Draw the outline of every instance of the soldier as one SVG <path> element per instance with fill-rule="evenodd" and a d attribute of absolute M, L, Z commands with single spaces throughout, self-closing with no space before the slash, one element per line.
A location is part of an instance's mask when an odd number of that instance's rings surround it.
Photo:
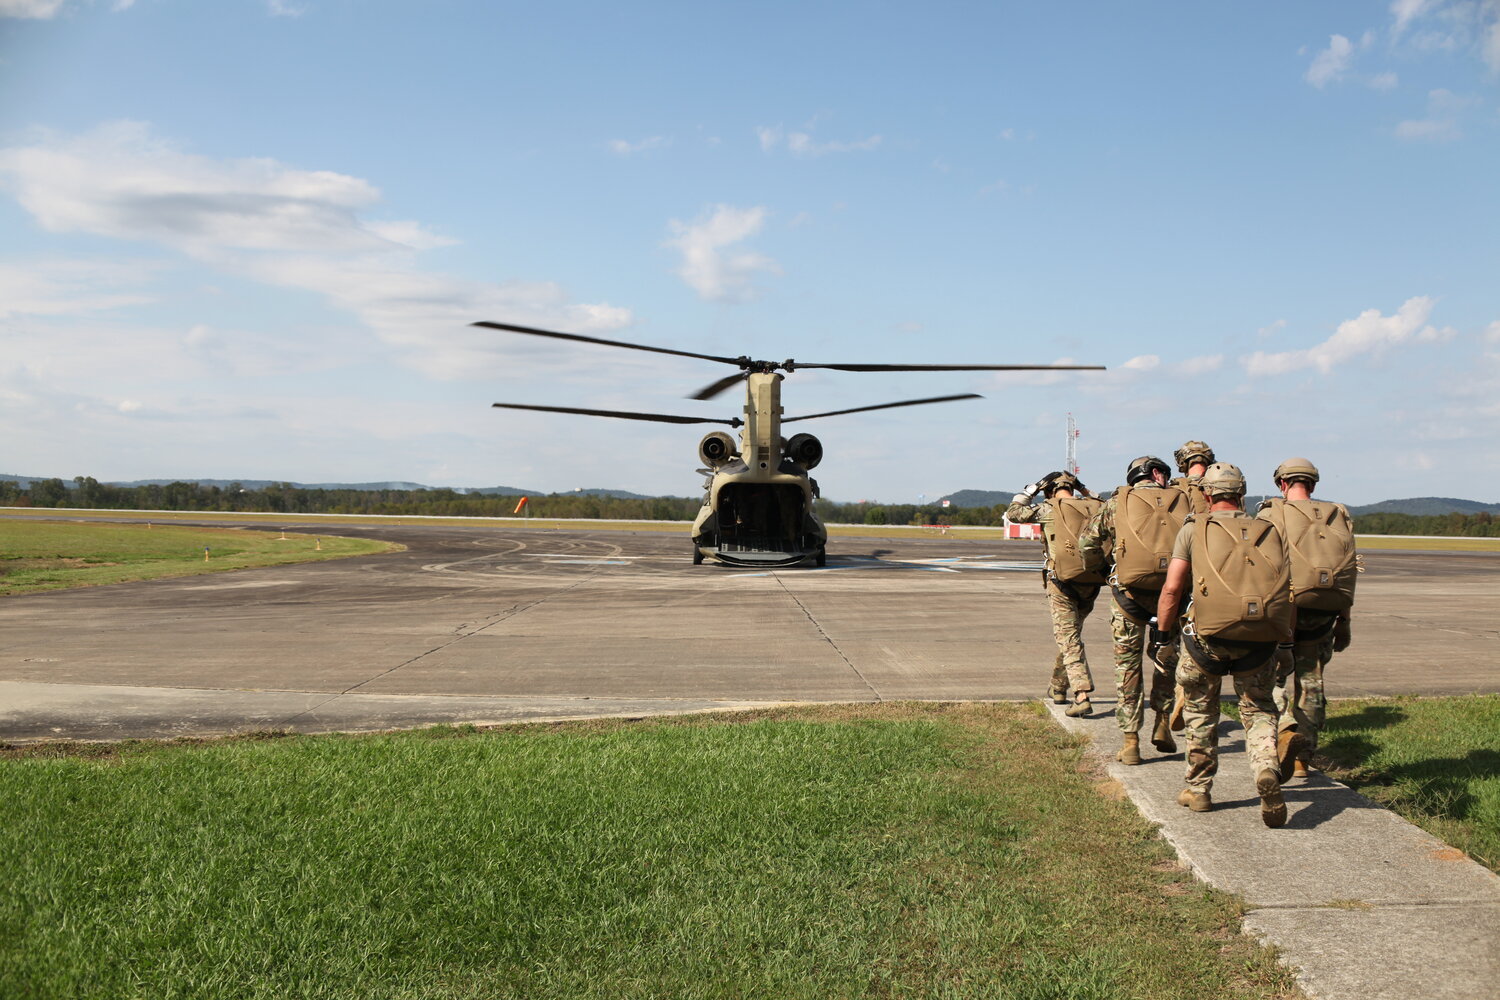
<path fill-rule="evenodd" d="M 1282 827 L 1287 815 L 1277 757 L 1277 710 L 1273 698 L 1276 647 L 1291 633 L 1291 567 L 1279 532 L 1272 523 L 1253 520 L 1243 509 L 1245 478 L 1233 464 L 1217 463 L 1207 468 L 1201 482 L 1210 503 L 1210 514 L 1191 516 L 1178 534 L 1152 629 L 1152 642 L 1165 642 L 1180 624 L 1186 657 L 1178 666 L 1178 678 L 1186 697 L 1187 787 L 1179 794 L 1178 803 L 1198 813 L 1212 809 L 1211 788 L 1217 768 L 1220 689 L 1224 675 L 1232 676 L 1246 735 L 1245 743 L 1266 827 Z M 1184 598 L 1191 598 L 1179 623 Z"/>
<path fill-rule="evenodd" d="M 1107 574 L 1113 597 L 1111 621 L 1116 666 L 1117 722 L 1123 734 L 1123 745 L 1117 759 L 1127 765 L 1140 764 L 1139 733 L 1143 721 L 1142 688 L 1146 633 L 1165 575 L 1173 539 L 1188 513 L 1187 495 L 1167 485 L 1168 466 L 1156 456 L 1141 456 L 1127 466 L 1126 485 L 1115 491 L 1079 536 L 1079 549 L 1088 568 Z M 1149 702 L 1156 715 L 1151 742 L 1162 754 L 1176 750 L 1170 727 L 1177 650 L 1173 644 L 1161 649 L 1159 669 L 1153 671 Z"/>
<path fill-rule="evenodd" d="M 1042 525 L 1046 563 L 1043 581 L 1058 650 L 1048 694 L 1055 704 L 1067 704 L 1070 688 L 1074 699 L 1065 712 L 1071 717 L 1085 717 L 1090 711 L 1093 686 L 1081 632 L 1083 622 L 1092 611 L 1103 579 L 1083 572 L 1076 546 L 1077 531 L 1101 505 L 1071 473 L 1055 472 L 1027 486 L 1015 496 L 1005 515 L 1012 523 L 1036 523 Z M 1046 497 L 1033 508 L 1031 502 L 1039 492 Z"/>
<path fill-rule="evenodd" d="M 1174 452 L 1174 459 L 1181 476 L 1172 480 L 1169 485 L 1175 486 L 1189 495 L 1194 513 L 1206 513 L 1208 509 L 1208 502 L 1201 489 L 1201 478 L 1208 465 L 1216 462 L 1214 451 L 1204 441 L 1191 440 L 1186 442 Z"/>
<path fill-rule="evenodd" d="M 1325 719 L 1324 671 L 1333 653 L 1345 650 L 1351 642 L 1350 614 L 1357 566 L 1352 528 L 1346 509 L 1340 505 L 1313 500 L 1312 493 L 1320 478 L 1318 469 L 1306 458 L 1292 458 L 1278 465 L 1273 478 L 1283 498 L 1262 501 L 1256 516 L 1275 523 L 1291 549 L 1294 626 L 1290 655 L 1278 658 L 1275 694 L 1284 733 L 1295 729 L 1293 777 L 1305 778 Z"/>

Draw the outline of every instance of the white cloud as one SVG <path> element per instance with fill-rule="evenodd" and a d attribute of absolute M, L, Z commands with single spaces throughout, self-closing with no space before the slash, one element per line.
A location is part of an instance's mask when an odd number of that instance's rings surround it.
<path fill-rule="evenodd" d="M 1268 325 L 1257 330 L 1257 336 L 1261 338 L 1271 337 L 1287 327 L 1287 321 L 1283 318 L 1275 321 Z"/>
<path fill-rule="evenodd" d="M 1422 15 L 1425 10 L 1431 6 L 1431 0 L 1394 0 L 1389 7 L 1394 20 L 1391 30 L 1392 37 L 1398 39 L 1415 19 Z"/>
<path fill-rule="evenodd" d="M 1347 71 L 1351 63 L 1354 47 L 1348 38 L 1336 34 L 1331 36 L 1329 47 L 1315 56 L 1305 75 L 1305 79 L 1315 87 L 1322 88 L 1330 82 L 1340 79 Z"/>
<path fill-rule="evenodd" d="M 987 195 L 1004 193 L 1009 187 L 1008 181 L 1001 178 L 981 188 L 979 193 L 982 195 Z"/>
<path fill-rule="evenodd" d="M 366 222 L 361 213 L 379 201 L 379 190 L 363 179 L 333 172 L 296 170 L 269 159 L 219 160 L 189 154 L 153 137 L 145 124 L 113 124 L 73 138 L 47 136 L 30 146 L 0 150 L 0 177 L 43 227 L 58 232 L 78 232 L 167 246 L 213 268 L 279 286 L 309 290 L 352 312 L 384 341 L 408 350 L 407 363 L 441 377 L 480 377 L 500 373 L 527 348 L 466 326 L 483 317 L 586 333 L 613 329 L 630 322 L 629 310 L 602 304 L 572 304 L 561 287 L 549 282 L 474 282 L 425 271 L 416 262 L 420 251 L 452 242 L 412 222 Z M 35 301 L 47 301 L 47 287 L 39 288 Z"/>
<path fill-rule="evenodd" d="M 1485 339 L 1491 343 L 1500 343 L 1500 319 L 1489 324 L 1486 329 L 1484 335 Z"/>
<path fill-rule="evenodd" d="M 291 3 L 287 0 L 267 0 L 268 11 L 272 16 L 293 17 L 301 17 L 306 11 L 306 7 Z"/>
<path fill-rule="evenodd" d="M 766 211 L 764 207 L 739 208 L 719 203 L 690 225 L 675 219 L 669 221 L 669 228 L 675 235 L 666 243 L 682 252 L 682 262 L 675 272 L 704 299 L 714 301 L 745 301 L 757 293 L 752 280 L 761 272 L 780 274 L 780 268 L 774 260 L 754 252 L 726 252 L 731 246 L 757 234 L 763 227 Z"/>
<path fill-rule="evenodd" d="M 652 136 L 632 142 L 628 140 L 620 139 L 611 140 L 608 144 L 610 150 L 618 155 L 626 156 L 670 145 L 670 139 L 662 136 Z"/>
<path fill-rule="evenodd" d="M 1393 72 L 1383 72 L 1368 78 L 1367 85 L 1372 89 L 1383 92 L 1388 92 L 1395 89 L 1399 83 L 1398 75 Z"/>
<path fill-rule="evenodd" d="M 1395 135 L 1404 140 L 1427 141 L 1447 141 L 1459 138 L 1461 134 L 1459 119 L 1463 112 L 1476 103 L 1475 99 L 1459 96 L 1445 89 L 1437 89 L 1429 92 L 1427 103 L 1427 117 L 1423 119 L 1402 121 L 1395 127 Z"/>
<path fill-rule="evenodd" d="M 1190 377 L 1205 374 L 1219 370 L 1222 366 L 1224 359 L 1222 354 L 1199 356 L 1187 359 L 1172 366 L 1173 372 L 1178 375 Z"/>
<path fill-rule="evenodd" d="M 780 124 L 773 126 L 760 126 L 755 129 L 762 151 L 770 152 L 782 144 L 794 155 L 815 157 L 835 153 L 872 151 L 881 145 L 883 138 L 879 133 L 857 141 L 835 141 L 817 142 L 809 131 L 786 132 Z"/>
<path fill-rule="evenodd" d="M 66 0 L 0 0 L 0 17 L 31 19 L 49 19 L 55 16 Z"/>
<path fill-rule="evenodd" d="M 1365 354 L 1379 355 L 1392 346 L 1414 342 L 1432 342 L 1448 339 L 1455 332 L 1450 328 L 1437 328 L 1427 324 L 1434 302 L 1430 297 L 1419 296 L 1408 299 L 1392 316 L 1384 316 L 1376 309 L 1368 309 L 1355 318 L 1341 322 L 1332 337 L 1311 348 L 1277 353 L 1257 352 L 1242 358 L 1241 362 L 1249 375 L 1279 375 L 1306 368 L 1315 368 L 1326 376 L 1336 367 Z"/>
<path fill-rule="evenodd" d="M 106 311 L 150 303 L 154 299 L 137 288 L 149 281 L 159 267 L 150 263 L 79 259 L 30 261 L 20 264 L 0 261 L 0 320 L 18 316 L 69 316 Z"/>
<path fill-rule="evenodd" d="M 1160 366 L 1160 357 L 1156 355 L 1143 355 L 1130 358 L 1119 367 L 1128 370 L 1145 372 L 1153 370 Z"/>

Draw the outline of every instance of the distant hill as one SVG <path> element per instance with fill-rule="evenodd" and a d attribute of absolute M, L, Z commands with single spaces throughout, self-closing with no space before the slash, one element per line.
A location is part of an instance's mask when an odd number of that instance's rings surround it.
<path fill-rule="evenodd" d="M 1423 497 L 1384 501 L 1368 505 L 1349 507 L 1351 516 L 1378 513 L 1398 513 L 1422 516 L 1441 515 L 1450 513 L 1473 514 L 1484 512 L 1500 515 L 1500 503 L 1486 503 L 1464 499 L 1436 497 Z"/>
<path fill-rule="evenodd" d="M 345 490 L 360 491 L 408 491 L 450 489 L 463 494 L 502 496 L 547 496 L 545 491 L 505 486 L 479 487 L 436 487 L 408 481 L 355 483 L 310 483 L 288 482 L 293 487 L 303 489 Z M 281 480 L 185 478 L 175 479 L 148 479 L 129 481 L 108 481 L 106 485 L 128 487 L 156 485 L 164 486 L 174 482 L 196 483 L 202 486 L 226 489 L 236 484 L 247 490 L 259 490 L 288 481 Z M 568 494 L 621 499 L 653 499 L 654 497 L 628 491 L 602 488 L 584 488 L 564 492 Z M 0 474 L 0 480 L 15 482 L 26 488 L 32 482 L 58 477 L 71 488 L 73 484 L 72 477 L 25 476 L 10 474 Z"/>
<path fill-rule="evenodd" d="M 942 497 L 937 501 L 940 505 L 943 500 L 948 500 L 953 507 L 971 508 L 992 507 L 998 505 L 1007 506 L 1013 501 L 1015 494 L 1010 492 L 998 491 L 974 490 L 965 489 Z"/>

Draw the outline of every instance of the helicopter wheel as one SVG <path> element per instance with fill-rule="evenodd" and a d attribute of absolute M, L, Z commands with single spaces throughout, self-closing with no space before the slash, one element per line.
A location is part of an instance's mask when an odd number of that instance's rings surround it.
<path fill-rule="evenodd" d="M 701 565 L 704 560 L 704 556 L 700 549 L 699 550 L 695 544 L 693 552 L 693 565 Z"/>
<path fill-rule="evenodd" d="M 827 563 L 826 548 L 824 547 L 819 547 L 815 556 L 815 566 L 820 567 L 825 567 Z"/>

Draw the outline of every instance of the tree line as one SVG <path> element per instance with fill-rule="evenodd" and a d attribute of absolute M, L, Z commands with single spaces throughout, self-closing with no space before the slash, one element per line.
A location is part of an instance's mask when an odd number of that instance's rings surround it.
<path fill-rule="evenodd" d="M 12 481 L 0 480 L 0 506 L 257 513 L 262 512 L 490 517 L 513 516 L 519 497 L 459 493 L 453 489 L 387 490 L 319 489 L 279 483 L 251 490 L 236 483 L 226 487 L 188 482 L 131 486 L 103 484 L 91 477 L 76 477 L 71 483 L 57 478 L 32 481 L 27 489 Z M 701 499 L 676 497 L 620 498 L 567 493 L 530 497 L 527 508 L 532 516 L 543 518 L 692 521 L 701 507 Z M 843 503 L 817 499 L 813 510 L 825 521 L 840 524 L 990 526 L 1002 525 L 1005 506 L 944 508 L 939 505 Z M 1367 534 L 1500 537 L 1500 519 L 1487 512 L 1468 514 L 1418 515 L 1368 512 L 1355 518 L 1356 531 Z"/>

